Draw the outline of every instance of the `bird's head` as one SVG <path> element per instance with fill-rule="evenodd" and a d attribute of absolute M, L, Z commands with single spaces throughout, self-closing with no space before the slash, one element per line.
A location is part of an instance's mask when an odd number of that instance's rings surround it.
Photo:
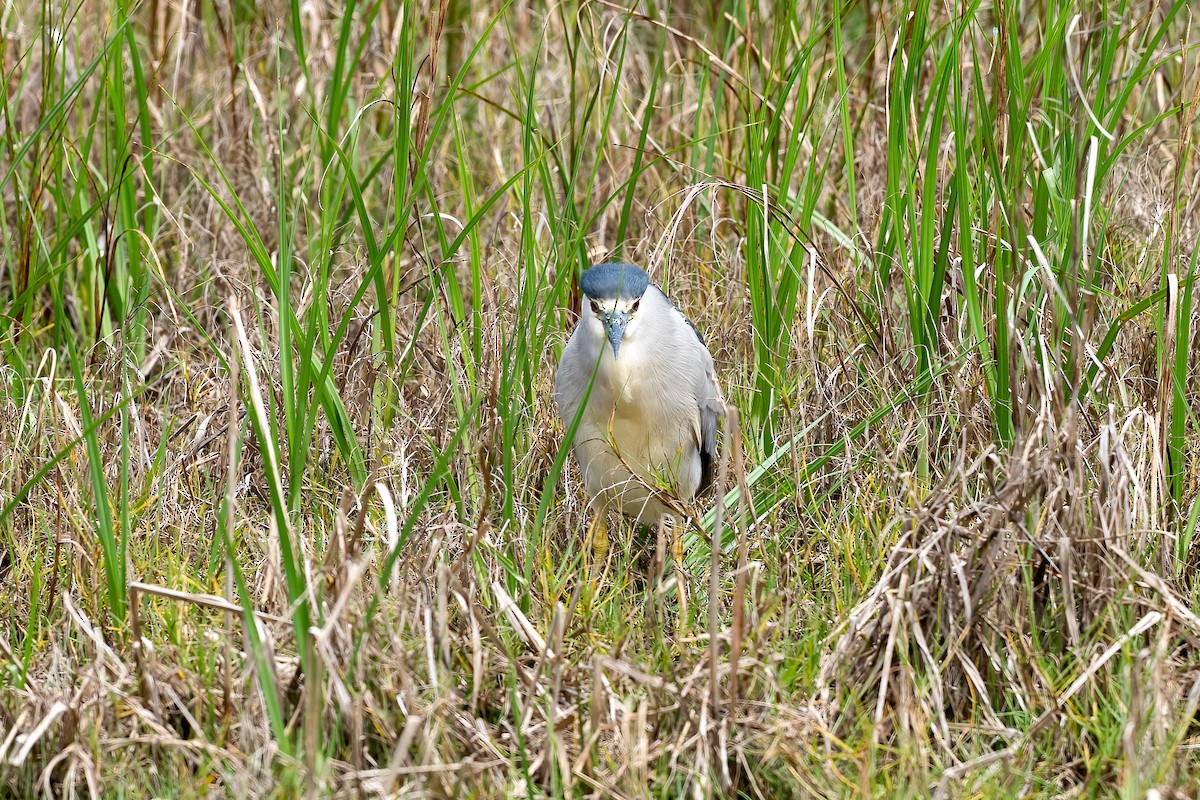
<path fill-rule="evenodd" d="M 622 342 L 636 329 L 636 316 L 644 293 L 649 285 L 648 274 L 638 267 L 624 263 L 603 263 L 584 271 L 581 277 L 581 287 L 587 306 L 584 311 L 585 324 L 602 334 L 612 347 L 614 359 L 618 356 Z"/>

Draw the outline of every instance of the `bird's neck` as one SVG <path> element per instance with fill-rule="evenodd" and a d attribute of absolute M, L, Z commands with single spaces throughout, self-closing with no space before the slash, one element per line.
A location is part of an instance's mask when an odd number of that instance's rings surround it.
<path fill-rule="evenodd" d="M 611 346 L 606 341 L 602 346 L 602 351 L 597 376 L 597 384 L 619 412 L 619 406 L 633 401 L 633 397 L 651 387 L 645 386 L 646 378 L 653 376 L 653 370 L 647 370 L 642 362 L 642 349 L 637 341 L 626 340 L 621 346 L 619 356 L 614 358 Z"/>

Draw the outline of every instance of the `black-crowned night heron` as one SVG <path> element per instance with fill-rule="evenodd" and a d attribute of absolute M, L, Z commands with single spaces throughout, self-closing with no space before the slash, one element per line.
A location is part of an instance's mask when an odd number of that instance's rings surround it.
<path fill-rule="evenodd" d="M 562 355 L 555 381 L 555 397 L 561 417 L 568 426 L 581 414 L 573 446 L 594 515 L 591 538 L 596 557 L 602 561 L 608 552 L 606 511 L 613 507 L 640 524 L 658 524 L 673 519 L 671 499 L 690 500 L 712 483 L 717 457 L 717 426 L 725 408 L 711 356 L 698 330 L 660 289 L 650 283 L 647 273 L 632 264 L 604 263 L 583 271 L 580 283 L 584 299 L 581 318 Z M 679 567 L 681 541 L 677 534 L 671 541 L 672 556 Z"/>

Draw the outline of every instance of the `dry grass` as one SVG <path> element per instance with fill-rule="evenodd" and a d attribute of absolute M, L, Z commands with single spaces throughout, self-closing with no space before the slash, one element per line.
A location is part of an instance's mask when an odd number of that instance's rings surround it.
<path fill-rule="evenodd" d="M 85 3 L 75 8 L 16 6 L 4 12 L 3 216 L 0 531 L 0 792 L 7 796 L 572 796 L 1197 796 L 1200 615 L 1192 582 L 1198 482 L 1193 284 L 1200 175 L 1190 148 L 1197 65 L 1190 16 L 1153 5 L 932 8 L 902 1 L 825 7 L 492 4 L 358 5 L 349 13 L 320 4 Z M 694 509 L 723 548 L 696 531 L 683 575 L 694 603 L 680 609 L 664 542 L 618 530 L 603 582 L 588 580 L 583 492 L 575 466 L 564 460 L 549 386 L 573 315 L 575 269 L 615 252 L 646 265 L 706 334 L 734 412 L 722 442 L 726 505 Z M 964 92 L 936 101 L 942 79 Z"/>

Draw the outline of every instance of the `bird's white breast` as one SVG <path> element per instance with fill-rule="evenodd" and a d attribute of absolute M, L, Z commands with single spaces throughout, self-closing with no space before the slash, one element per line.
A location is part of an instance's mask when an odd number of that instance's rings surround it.
<path fill-rule="evenodd" d="M 646 488 L 646 483 L 656 487 L 665 481 L 675 495 L 686 499 L 694 496 L 701 476 L 698 449 L 698 408 L 694 389 L 696 348 L 703 350 L 692 330 L 664 296 L 646 299 L 658 303 L 655 313 L 654 324 L 641 326 L 622 343 L 618 358 L 614 358 L 611 347 L 601 339 L 579 343 L 582 354 L 591 353 L 590 366 L 600 354 L 595 383 L 582 416 L 574 447 L 590 494 L 608 496 L 629 516 L 653 517 L 666 511 Z M 589 335 L 589 331 L 577 329 L 576 335 Z"/>

